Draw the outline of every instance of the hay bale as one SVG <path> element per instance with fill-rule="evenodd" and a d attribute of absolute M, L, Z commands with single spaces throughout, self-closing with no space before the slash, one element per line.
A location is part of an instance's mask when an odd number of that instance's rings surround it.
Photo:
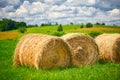
<path fill-rule="evenodd" d="M 96 43 L 97 43 L 99 48 L 100 54 L 99 56 L 101 60 L 105 61 L 114 62 L 120 62 L 120 34 L 103 34 L 101 35 L 97 37 L 96 37 L 95 41 L 96 39 Z"/>
<path fill-rule="evenodd" d="M 39 34 L 31 34 L 24 36 L 19 42 L 16 47 L 14 55 L 14 65 L 16 66 L 20 65 L 31 66 L 35 67 L 37 69 L 50 69 L 54 67 L 65 67 L 70 65 L 71 56 L 70 49 L 66 43 L 60 38 L 52 36 L 45 35 Z"/>
<path fill-rule="evenodd" d="M 71 33 L 67 34 L 61 37 L 61 38 L 65 40 L 70 47 L 71 51 L 72 55 L 71 53 L 72 57 L 72 64 L 75 66 L 86 65 L 90 65 L 96 63 L 98 59 L 98 48 L 93 38 L 87 35 L 76 33 Z"/>

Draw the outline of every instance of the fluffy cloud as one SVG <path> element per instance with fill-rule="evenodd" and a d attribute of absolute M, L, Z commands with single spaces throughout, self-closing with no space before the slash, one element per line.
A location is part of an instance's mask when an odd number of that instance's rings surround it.
<path fill-rule="evenodd" d="M 88 0 L 89 3 L 94 4 L 96 3 L 96 0 Z"/>
<path fill-rule="evenodd" d="M 13 18 L 17 19 L 18 17 L 19 19 L 22 18 L 22 19 L 25 19 L 24 21 L 26 20 L 26 21 L 32 18 L 34 19 L 36 17 L 36 18 L 39 18 L 40 16 L 36 16 L 36 15 L 43 15 L 43 13 L 45 13 L 46 10 L 47 10 L 48 7 L 49 6 L 40 2 L 32 2 L 31 4 L 29 1 L 24 1 L 23 4 L 18 9 L 17 8 L 15 12 L 8 13 L 8 16 L 12 17 Z M 34 17 L 34 18 L 33 17 Z"/>
<path fill-rule="evenodd" d="M 120 16 L 120 9 L 114 9 L 110 11 L 109 10 L 110 15 L 116 16 Z"/>
<path fill-rule="evenodd" d="M 0 19 L 5 18 L 10 18 L 19 21 L 24 21 L 28 23 L 29 24 L 39 24 L 47 22 L 51 22 L 66 23 L 72 22 L 76 23 L 80 23 L 93 22 L 93 23 L 100 22 L 104 22 L 110 24 L 116 24 L 120 25 L 120 16 L 119 18 L 120 12 L 120 1 L 118 0 L 1 0 L 0 3 Z"/>

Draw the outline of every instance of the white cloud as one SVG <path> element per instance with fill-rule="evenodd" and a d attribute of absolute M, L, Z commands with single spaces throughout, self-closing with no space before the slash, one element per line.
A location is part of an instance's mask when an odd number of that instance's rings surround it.
<path fill-rule="evenodd" d="M 20 15 L 25 14 L 27 14 L 28 10 L 23 6 L 20 7 L 20 8 L 16 10 L 16 14 Z"/>
<path fill-rule="evenodd" d="M 27 16 L 31 17 L 31 15 L 35 15 L 36 13 L 36 15 L 43 14 L 46 10 L 48 7 L 47 5 L 40 2 L 35 2 L 31 3 L 28 1 L 24 1 L 24 3 L 19 7 L 21 8 L 18 8 L 14 13 L 10 13 L 8 14 L 12 17 L 27 17 Z"/>
<path fill-rule="evenodd" d="M 96 12 L 100 11 L 100 10 L 93 7 L 80 7 L 79 9 L 78 7 L 79 15 L 82 16 L 91 16 L 91 17 L 95 16 Z"/>
<path fill-rule="evenodd" d="M 29 4 L 30 10 L 31 15 L 33 13 L 45 13 L 49 7 L 49 6 L 40 2 L 33 2 L 32 5 L 30 5 Z"/>
<path fill-rule="evenodd" d="M 57 12 L 51 12 L 48 16 L 48 17 L 54 19 L 52 18 L 57 18 L 66 17 L 68 15 L 63 13 Z"/>
<path fill-rule="evenodd" d="M 19 21 L 24 21 L 28 23 L 29 24 L 39 24 L 47 22 L 51 22 L 66 23 L 72 22 L 77 23 L 94 22 L 92 23 L 99 22 L 105 22 L 110 23 L 111 21 L 112 25 L 114 23 L 120 24 L 119 22 L 120 18 L 119 16 L 120 14 L 120 8 L 118 8 L 119 4 L 116 2 L 120 2 L 116 0 L 115 1 L 117 7 L 113 6 L 113 9 L 110 2 L 115 2 L 111 0 L 110 1 L 104 0 L 23 0 L 23 2 L 19 2 L 22 0 L 13 0 L 10 2 L 10 1 L 7 2 L 8 6 L 3 5 L 1 9 L 0 7 L 0 18 L 10 18 Z M 16 9 L 15 6 L 16 5 L 17 5 L 20 4 Z M 13 1 L 13 4 L 12 2 Z M 6 7 L 3 7 L 4 6 Z"/>
<path fill-rule="evenodd" d="M 50 9 L 50 11 L 59 11 L 57 12 L 64 11 L 69 11 L 70 9 L 70 8 L 64 5 L 59 6 L 55 5 L 56 6 L 52 6 Z"/>
<path fill-rule="evenodd" d="M 96 0 L 88 0 L 89 3 L 94 4 L 96 3 Z"/>
<path fill-rule="evenodd" d="M 109 10 L 110 15 L 116 16 L 120 16 L 120 9 L 114 9 L 110 11 Z"/>

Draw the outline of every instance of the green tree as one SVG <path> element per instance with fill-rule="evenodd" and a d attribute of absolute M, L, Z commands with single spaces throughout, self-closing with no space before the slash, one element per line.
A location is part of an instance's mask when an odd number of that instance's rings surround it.
<path fill-rule="evenodd" d="M 86 26 L 86 28 L 90 28 L 94 26 L 93 25 L 92 23 L 87 23 Z"/>
<path fill-rule="evenodd" d="M 80 28 L 83 28 L 84 26 L 84 24 L 81 24 Z"/>
<path fill-rule="evenodd" d="M 22 33 L 25 33 L 27 30 L 25 26 L 22 26 L 18 28 L 18 31 Z"/>
<path fill-rule="evenodd" d="M 17 22 L 10 19 L 6 19 L 2 18 L 4 19 L 0 20 L 0 31 L 5 31 L 17 29 L 18 27 L 23 26 L 27 27 L 25 22 Z"/>
<path fill-rule="evenodd" d="M 105 25 L 105 23 L 100 24 L 103 25 Z"/>
<path fill-rule="evenodd" d="M 58 22 L 56 22 L 55 25 L 58 25 Z"/>
<path fill-rule="evenodd" d="M 29 24 L 31 25 L 26 26 L 29 27 L 38 27 L 38 25 L 37 24 L 33 25 Z"/>
<path fill-rule="evenodd" d="M 63 28 L 61 24 L 58 26 L 57 32 L 58 31 L 63 31 Z"/>
<path fill-rule="evenodd" d="M 100 23 L 98 22 L 96 22 L 96 25 L 100 25 Z"/>
<path fill-rule="evenodd" d="M 71 22 L 70 21 L 70 25 L 73 25 L 75 23 Z"/>

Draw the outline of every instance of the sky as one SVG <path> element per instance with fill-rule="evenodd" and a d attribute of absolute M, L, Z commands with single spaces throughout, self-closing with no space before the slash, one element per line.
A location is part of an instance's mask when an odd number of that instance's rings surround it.
<path fill-rule="evenodd" d="M 101 23 L 105 23 L 109 25 L 116 24 L 116 25 L 120 25 L 120 0 L 0 0 L 0 19 L 5 18 L 6 18 L 18 21 L 23 21 L 27 23 L 28 24 L 36 24 L 40 25 L 42 23 L 49 23 L 47 22 L 55 23 L 57 22 L 61 24 L 67 24 L 71 22 L 76 23 L 87 23 L 89 22 L 94 23 L 98 22 Z"/>

